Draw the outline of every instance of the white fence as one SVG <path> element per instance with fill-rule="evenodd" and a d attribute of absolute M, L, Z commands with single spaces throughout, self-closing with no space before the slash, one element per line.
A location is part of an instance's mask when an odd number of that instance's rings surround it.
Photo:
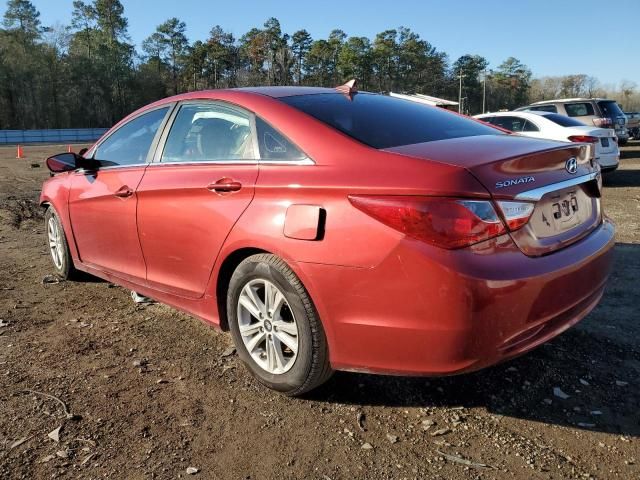
<path fill-rule="evenodd" d="M 39 143 L 58 143 L 62 144 L 77 143 L 86 143 L 93 142 L 102 136 L 108 129 L 106 128 L 90 128 L 88 129 L 60 129 L 38 130 L 0 130 L 0 145 L 15 145 Z"/>

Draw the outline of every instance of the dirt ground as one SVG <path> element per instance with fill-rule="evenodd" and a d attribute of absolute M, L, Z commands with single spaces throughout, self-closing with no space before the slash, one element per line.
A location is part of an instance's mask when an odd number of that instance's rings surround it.
<path fill-rule="evenodd" d="M 388 377 L 338 372 L 325 386 L 302 399 L 289 399 L 258 386 L 230 351 L 230 337 L 163 305 L 135 306 L 127 291 L 100 280 L 43 285 L 42 279 L 51 272 L 41 212 L 36 204 L 41 182 L 48 175 L 42 159 L 64 147 L 25 147 L 27 159 L 16 160 L 14 148 L 0 148 L 0 431 L 0 479 L 73 478 L 190 478 L 189 467 L 197 468 L 194 479 L 353 479 L 450 478 L 457 479 L 640 478 L 640 185 L 640 141 L 625 147 L 620 169 L 605 179 L 605 210 L 617 223 L 616 266 L 602 303 L 581 324 L 524 357 L 478 373 L 439 379 Z"/>

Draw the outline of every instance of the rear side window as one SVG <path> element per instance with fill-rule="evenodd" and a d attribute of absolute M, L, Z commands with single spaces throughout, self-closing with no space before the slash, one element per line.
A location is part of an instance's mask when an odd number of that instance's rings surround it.
<path fill-rule="evenodd" d="M 539 132 L 539 128 L 532 122 L 528 120 L 525 120 L 525 121 L 522 132 Z"/>
<path fill-rule="evenodd" d="M 542 117 L 545 118 L 559 125 L 564 127 L 585 126 L 584 123 L 569 117 L 563 115 L 555 114 L 549 114 Z"/>
<path fill-rule="evenodd" d="M 162 154 L 161 161 L 168 162 L 230 161 L 255 159 L 251 130 L 250 118 L 247 113 L 223 105 L 211 104 L 186 104 L 181 106 L 171 128 Z"/>
<path fill-rule="evenodd" d="M 590 116 L 595 115 L 594 109 L 591 103 L 568 103 L 564 105 L 568 116 L 570 117 L 585 116 Z"/>
<path fill-rule="evenodd" d="M 98 146 L 94 155 L 94 159 L 99 160 L 102 166 L 112 166 L 141 164 L 146 162 L 148 152 L 156 133 L 170 107 L 163 107 L 138 116 L 121 126 Z"/>
<path fill-rule="evenodd" d="M 284 136 L 261 118 L 256 117 L 256 126 L 261 160 L 284 161 L 293 161 L 304 160 L 308 158 L 304 153 Z"/>
<path fill-rule="evenodd" d="M 528 109 L 528 110 L 535 111 L 542 111 L 546 112 L 557 113 L 557 107 L 554 105 L 540 105 L 538 106 L 533 106 L 529 108 Z"/>
<path fill-rule="evenodd" d="M 454 138 L 483 135 L 502 135 L 492 128 L 440 108 L 427 106 L 410 101 L 386 96 L 364 93 L 357 93 L 350 98 L 339 93 L 329 93 L 284 97 L 278 99 L 310 115 L 362 143 L 378 149 Z"/>

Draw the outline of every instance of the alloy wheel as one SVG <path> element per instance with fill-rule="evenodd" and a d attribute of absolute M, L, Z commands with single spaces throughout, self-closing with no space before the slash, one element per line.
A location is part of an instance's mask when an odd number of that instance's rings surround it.
<path fill-rule="evenodd" d="M 63 269 L 64 247 L 62 237 L 62 233 L 55 218 L 53 216 L 48 219 L 48 237 L 51 256 L 55 267 L 59 270 Z"/>
<path fill-rule="evenodd" d="M 243 342 L 252 359 L 264 370 L 272 374 L 282 374 L 291 369 L 294 364 L 298 354 L 299 340 L 298 328 L 294 314 L 281 290 L 273 283 L 264 279 L 253 279 L 242 288 L 237 305 L 237 314 L 239 330 Z"/>

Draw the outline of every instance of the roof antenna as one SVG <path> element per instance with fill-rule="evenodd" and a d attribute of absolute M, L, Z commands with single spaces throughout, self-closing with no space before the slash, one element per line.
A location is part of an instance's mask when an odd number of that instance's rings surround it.
<path fill-rule="evenodd" d="M 357 83 L 356 79 L 352 79 L 342 85 L 335 87 L 335 90 L 347 96 L 351 101 L 354 94 L 358 93 L 357 87 Z"/>

